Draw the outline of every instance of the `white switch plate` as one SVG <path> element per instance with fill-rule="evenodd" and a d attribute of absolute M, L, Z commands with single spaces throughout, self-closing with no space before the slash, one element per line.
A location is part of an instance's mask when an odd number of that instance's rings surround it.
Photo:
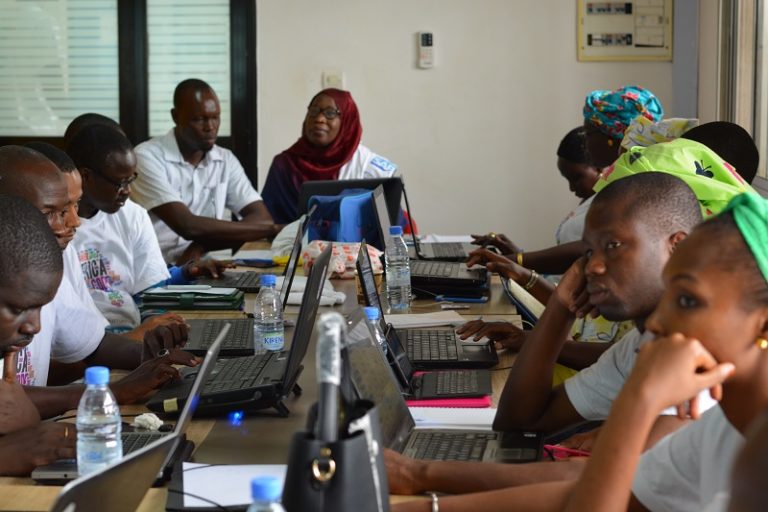
<path fill-rule="evenodd" d="M 344 72 L 337 70 L 327 70 L 322 73 L 322 89 L 333 88 L 344 90 L 345 88 Z"/>

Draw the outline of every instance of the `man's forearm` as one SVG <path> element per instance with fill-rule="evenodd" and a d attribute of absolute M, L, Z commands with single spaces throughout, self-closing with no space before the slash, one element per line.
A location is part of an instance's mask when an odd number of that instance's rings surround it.
<path fill-rule="evenodd" d="M 577 370 L 583 369 L 595 363 L 599 357 L 614 344 L 611 342 L 584 342 L 568 340 L 563 346 L 559 356 L 556 361 L 561 364 Z"/>
<path fill-rule="evenodd" d="M 209 250 L 231 247 L 237 244 L 275 236 L 279 231 L 272 221 L 251 219 L 244 218 L 240 221 L 227 221 L 198 216 L 194 216 L 187 224 L 177 229 L 177 233 L 184 238 L 200 244 Z"/>
<path fill-rule="evenodd" d="M 104 337 L 95 351 L 84 360 L 89 365 L 101 365 L 113 369 L 133 370 L 141 364 L 143 346 L 142 344 L 124 336 L 110 333 L 105 333 Z"/>
<path fill-rule="evenodd" d="M 81 396 L 85 388 L 83 385 L 74 384 L 65 386 L 45 387 L 25 386 L 25 391 L 30 399 L 39 411 L 41 418 L 45 419 L 53 417 L 77 408 Z"/>
<path fill-rule="evenodd" d="M 573 314 L 560 304 L 557 297 L 553 295 L 534 329 L 530 333 L 509 374 L 499 401 L 497 413 L 494 423 L 494 429 L 502 431 L 518 428 L 530 428 L 546 411 L 552 397 L 552 379 L 555 363 L 566 340 L 574 319 Z"/>

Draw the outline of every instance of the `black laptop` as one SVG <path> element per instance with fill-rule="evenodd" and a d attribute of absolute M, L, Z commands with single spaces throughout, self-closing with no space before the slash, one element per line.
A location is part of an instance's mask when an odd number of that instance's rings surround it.
<path fill-rule="evenodd" d="M 154 481 L 156 476 L 172 453 L 178 440 L 177 434 L 169 434 L 132 453 L 103 470 L 72 481 L 64 487 L 50 510 L 54 512 L 101 512 L 105 510 L 112 512 L 133 512 L 138 509 L 144 497 Z"/>
<path fill-rule="evenodd" d="M 230 323 L 232 327 L 222 347 L 221 355 L 227 357 L 249 356 L 255 354 L 254 339 L 254 318 L 238 318 L 236 319 L 190 319 L 186 321 L 189 326 L 189 338 L 184 348 L 187 351 L 195 355 L 203 355 L 207 351 L 224 323 Z M 284 278 L 280 293 L 282 306 L 284 312 L 287 304 L 301 250 L 302 239 L 307 226 L 306 217 L 299 226 L 285 270 Z"/>
<path fill-rule="evenodd" d="M 404 339 L 408 359 L 414 366 L 420 369 L 451 368 L 489 368 L 499 363 L 494 343 L 485 343 L 461 340 L 452 328 L 425 328 L 396 330 L 386 322 L 374 278 L 366 244 L 362 241 L 356 265 L 362 289 L 368 306 L 379 307 L 381 327 L 390 346 L 401 346 Z"/>
<path fill-rule="evenodd" d="M 486 430 L 440 429 L 416 429 L 414 420 L 402 396 L 390 367 L 380 355 L 380 350 L 375 344 L 362 314 L 358 311 L 351 315 L 347 339 L 347 348 L 353 385 L 359 397 L 372 401 L 378 406 L 381 423 L 381 429 L 384 445 L 407 456 L 419 459 L 488 461 L 503 462 L 531 462 L 539 459 L 542 445 L 541 433 L 518 431 L 502 433 Z"/>
<path fill-rule="evenodd" d="M 156 441 L 170 436 L 179 441 L 179 445 L 165 461 L 162 474 L 155 473 L 155 477 L 160 481 L 167 479 L 176 460 L 189 458 L 195 445 L 185 439 L 185 433 L 192 419 L 203 384 L 213 371 L 223 341 L 227 335 L 230 326 L 225 324 L 220 331 L 215 341 L 209 349 L 204 360 L 197 369 L 197 377 L 192 383 L 189 394 L 196 399 L 185 402 L 172 432 L 146 431 L 128 431 L 120 433 L 124 454 L 128 455 L 143 448 Z M 78 478 L 77 461 L 72 459 L 63 459 L 48 465 L 35 468 L 31 475 L 36 482 L 51 484 L 61 484 L 61 482 Z M 178 410 L 179 404 L 169 402 L 166 407 Z"/>
<path fill-rule="evenodd" d="M 250 411 L 275 408 L 280 415 L 286 416 L 290 413 L 283 401 L 293 392 L 300 393 L 296 382 L 303 367 L 301 363 L 307 351 L 331 254 L 331 245 L 316 259 L 312 267 L 303 296 L 290 350 L 270 352 L 258 355 L 219 360 L 210 378 L 206 380 L 197 410 L 198 415 L 220 415 L 235 411 Z M 174 412 L 168 408 L 168 403 L 175 409 L 186 401 L 192 381 L 195 377 L 195 369 L 185 369 L 181 380 L 166 384 L 146 403 L 149 409 L 158 412 Z"/>
<path fill-rule="evenodd" d="M 412 260 L 410 265 L 412 292 L 416 295 L 425 295 L 429 296 L 442 295 L 468 297 L 479 297 L 487 294 L 489 287 L 489 276 L 486 268 L 474 269 L 468 269 L 464 263 Z M 374 211 L 377 218 L 381 236 L 385 238 L 389 236 L 390 223 L 386 213 L 386 207 L 382 188 L 377 187 L 373 193 Z"/>

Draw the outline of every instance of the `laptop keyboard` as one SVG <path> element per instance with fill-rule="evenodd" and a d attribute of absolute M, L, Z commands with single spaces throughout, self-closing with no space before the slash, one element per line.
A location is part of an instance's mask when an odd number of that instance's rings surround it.
<path fill-rule="evenodd" d="M 258 273 L 251 271 L 242 272 L 240 276 L 237 281 L 236 288 L 259 288 L 260 284 L 260 276 Z"/>
<path fill-rule="evenodd" d="M 443 371 L 437 372 L 437 394 L 444 395 L 471 394 L 478 392 L 478 380 L 476 371 L 463 371 L 458 370 L 454 371 Z"/>
<path fill-rule="evenodd" d="M 443 243 L 437 243 L 431 244 L 432 251 L 435 257 L 440 258 L 464 258 L 468 256 L 462 244 L 460 243 L 445 242 Z"/>
<path fill-rule="evenodd" d="M 258 383 L 261 372 L 274 352 L 264 354 L 217 361 L 216 365 L 211 376 L 206 383 L 202 394 L 207 395 L 217 393 L 221 393 L 254 387 Z"/>
<path fill-rule="evenodd" d="M 428 460 L 481 461 L 488 441 L 496 439 L 497 434 L 492 432 L 487 433 L 443 432 L 426 432 L 415 430 L 412 434 L 412 441 L 409 451 L 409 456 L 417 459 Z"/>
<path fill-rule="evenodd" d="M 439 277 L 452 277 L 455 275 L 456 267 L 455 263 L 424 261 L 411 261 L 411 270 L 412 274 L 417 275 Z"/>
<path fill-rule="evenodd" d="M 225 323 L 230 323 L 231 327 L 223 343 L 222 347 L 228 349 L 253 349 L 254 345 L 253 338 L 253 322 L 246 319 L 206 319 L 201 338 L 201 348 L 207 350 L 213 343 L 223 327 Z"/>
<path fill-rule="evenodd" d="M 120 433 L 123 447 L 123 453 L 126 454 L 136 451 L 161 438 L 167 434 L 156 432 L 141 433 L 131 432 Z"/>
<path fill-rule="evenodd" d="M 444 361 L 458 360 L 458 355 L 454 331 L 446 330 L 410 330 L 406 332 L 406 344 L 408 357 L 413 361 Z"/>

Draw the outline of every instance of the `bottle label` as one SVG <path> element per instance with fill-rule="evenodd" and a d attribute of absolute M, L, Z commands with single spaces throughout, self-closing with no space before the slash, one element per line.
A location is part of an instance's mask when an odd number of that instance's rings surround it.
<path fill-rule="evenodd" d="M 273 332 L 266 332 L 263 334 L 262 341 L 264 347 L 268 350 L 281 350 L 284 345 L 284 332 L 275 331 Z"/>
<path fill-rule="evenodd" d="M 387 278 L 387 282 L 388 286 L 410 286 L 411 282 L 410 277 L 410 269 L 406 267 L 404 268 L 388 268 Z"/>

